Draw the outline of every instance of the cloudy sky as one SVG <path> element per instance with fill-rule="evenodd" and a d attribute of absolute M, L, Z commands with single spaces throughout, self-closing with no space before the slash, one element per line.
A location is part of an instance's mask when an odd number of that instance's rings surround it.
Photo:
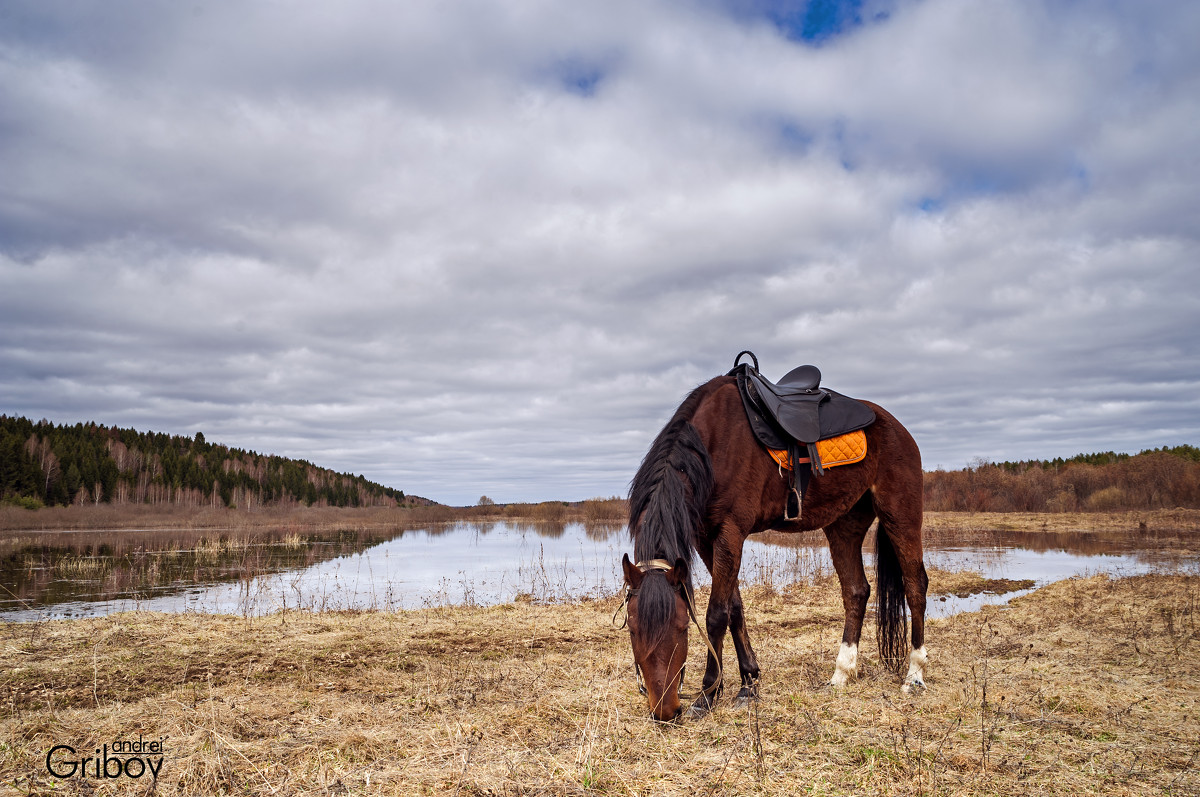
<path fill-rule="evenodd" d="M 652 0 L 588 2 L 60 2 L 7 0 L 0 8 L 0 413 L 194 435 L 242 448 L 303 458 L 450 504 L 621 496 L 652 438 L 690 388 L 729 369 L 738 350 L 754 349 L 768 378 L 810 361 L 822 369 L 827 387 L 884 404 L 915 434 L 927 468 L 1200 442 L 1200 3 L 1058 0 Z"/>

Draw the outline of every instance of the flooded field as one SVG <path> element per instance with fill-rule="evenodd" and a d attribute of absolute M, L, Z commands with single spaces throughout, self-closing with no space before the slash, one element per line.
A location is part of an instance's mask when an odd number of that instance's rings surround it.
<path fill-rule="evenodd" d="M 284 528 L 248 536 L 218 530 L 124 531 L 69 531 L 10 534 L 0 544 L 0 619 L 18 621 L 95 616 L 132 609 L 261 615 L 282 609 L 332 610 L 414 608 L 453 605 L 490 605 L 520 600 L 544 603 L 613 595 L 621 585 L 619 559 L 630 547 L 625 527 L 614 524 L 488 522 L 427 524 L 417 527 L 297 533 Z M 1159 529 L 1136 525 L 1101 531 L 1054 529 L 1033 531 L 983 527 L 941 527 L 936 524 L 926 530 L 926 564 L 946 571 L 976 571 L 986 578 L 1033 582 L 1030 589 L 1076 575 L 1197 572 L 1196 533 L 1189 529 Z M 797 535 L 766 533 L 747 541 L 742 569 L 743 583 L 782 586 L 826 575 L 832 570 L 823 534 L 816 532 Z M 1028 589 L 1005 593 L 932 596 L 929 611 L 934 618 L 1008 599 Z M 699 567 L 699 585 L 707 584 L 707 574 Z"/>

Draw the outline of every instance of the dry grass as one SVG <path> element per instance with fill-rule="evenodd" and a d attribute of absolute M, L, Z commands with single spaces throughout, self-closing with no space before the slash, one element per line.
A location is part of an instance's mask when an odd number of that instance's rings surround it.
<path fill-rule="evenodd" d="M 979 573 L 971 571 L 950 571 L 932 567 L 926 567 L 930 580 L 930 599 L 935 601 L 938 596 L 955 596 L 960 598 L 978 594 L 1000 595 L 1034 587 L 1037 582 L 1033 579 L 988 578 Z"/>
<path fill-rule="evenodd" d="M 168 737 L 157 794 L 419 794 L 492 795 L 515 794 L 1200 794 L 1200 659 L 1197 648 L 1198 577 L 1151 576 L 1118 580 L 1101 577 L 1056 583 L 1018 600 L 1010 610 L 992 608 L 931 623 L 929 690 L 908 698 L 868 652 L 859 681 L 840 693 L 826 687 L 840 635 L 841 605 L 835 579 L 827 578 L 781 590 L 762 587 L 746 592 L 747 610 L 764 674 L 761 700 L 749 710 L 723 706 L 704 719 L 667 727 L 650 722 L 634 684 L 625 632 L 611 626 L 616 599 L 549 606 L 522 604 L 382 613 L 285 613 L 259 618 L 131 613 L 90 620 L 0 626 L 0 781 L 16 793 L 144 794 L 147 782 L 76 780 L 52 783 L 43 763 L 50 746 L 61 742 L 85 751 L 115 739 Z M 973 590 L 970 575 L 933 572 L 933 591 Z M 703 658 L 693 643 L 687 685 L 695 689 Z"/>
<path fill-rule="evenodd" d="M 929 532 L 960 530 L 1046 532 L 1164 531 L 1200 531 L 1200 509 L 1177 508 L 1118 512 L 1073 512 L 1051 513 L 1019 512 L 925 512 L 923 522 L 924 529 Z"/>

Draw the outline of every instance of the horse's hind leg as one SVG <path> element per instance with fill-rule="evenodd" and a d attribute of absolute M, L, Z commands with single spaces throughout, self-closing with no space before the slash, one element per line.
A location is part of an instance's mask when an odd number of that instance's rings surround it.
<path fill-rule="evenodd" d="M 924 688 L 925 672 L 929 657 L 925 648 L 924 631 L 928 579 L 923 560 L 923 550 L 921 509 L 919 505 L 912 507 L 886 509 L 878 507 L 880 522 L 880 538 L 885 535 L 891 547 L 902 578 L 904 598 L 907 603 L 911 619 L 911 650 L 908 657 L 908 671 L 904 678 L 903 691 L 908 692 L 915 688 Z M 881 538 L 880 546 L 886 544 Z"/>
<path fill-rule="evenodd" d="M 857 675 L 857 651 L 871 589 L 864 570 L 862 554 L 862 545 L 867 531 L 875 517 L 873 506 L 869 497 L 864 496 L 849 512 L 828 525 L 825 529 L 835 570 L 839 578 L 845 614 L 845 621 L 842 639 L 830 684 L 840 688 Z"/>
<path fill-rule="evenodd" d="M 924 672 L 928 662 L 928 656 L 924 639 L 924 628 L 928 580 L 921 551 L 920 535 L 918 533 L 915 551 L 897 549 L 904 580 L 905 593 L 911 616 L 911 640 L 912 650 L 909 656 L 909 667 L 902 690 L 908 692 L 915 688 L 924 688 Z"/>

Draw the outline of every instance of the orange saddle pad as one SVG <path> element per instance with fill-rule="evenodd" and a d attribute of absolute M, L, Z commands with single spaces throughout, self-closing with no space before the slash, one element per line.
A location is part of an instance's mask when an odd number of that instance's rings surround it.
<path fill-rule="evenodd" d="M 817 449 L 823 467 L 827 468 L 856 463 L 865 458 L 867 451 L 866 435 L 864 429 L 816 442 Z M 787 450 L 768 449 L 773 459 L 783 468 L 791 470 L 792 466 Z M 807 456 L 799 460 L 803 463 L 811 462 Z"/>

